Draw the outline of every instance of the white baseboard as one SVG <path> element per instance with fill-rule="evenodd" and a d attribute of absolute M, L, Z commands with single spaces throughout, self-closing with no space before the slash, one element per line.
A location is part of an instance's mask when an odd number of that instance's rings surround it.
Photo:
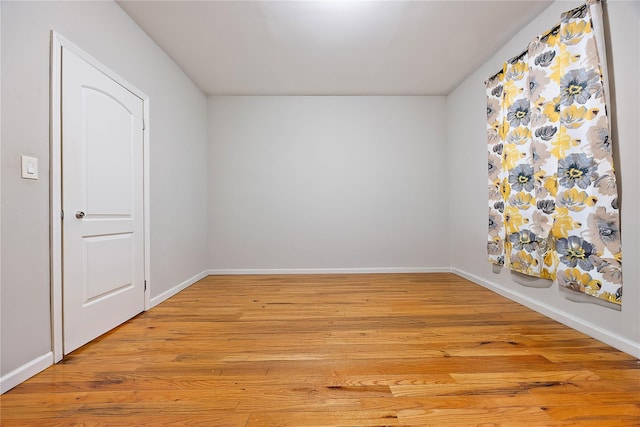
<path fill-rule="evenodd" d="M 212 269 L 208 270 L 208 275 L 278 275 L 301 274 L 381 274 L 404 273 L 432 273 L 451 272 L 451 267 L 372 267 L 370 268 L 317 268 L 295 269 Z"/>
<path fill-rule="evenodd" d="M 502 286 L 472 274 L 456 268 L 452 268 L 453 273 L 493 291 L 509 299 L 519 303 L 535 311 L 578 331 L 618 349 L 630 355 L 640 359 L 640 343 L 628 339 L 591 323 L 583 319 L 561 310 L 540 302 L 525 295 L 506 288 Z"/>
<path fill-rule="evenodd" d="M 30 361 L 8 373 L 0 378 L 0 394 L 4 393 L 47 368 L 53 365 L 53 352 L 49 352 Z"/>
<path fill-rule="evenodd" d="M 198 281 L 211 274 L 206 270 L 196 275 L 195 275 L 179 284 L 160 294 L 150 299 L 150 306 L 151 308 L 161 303 L 166 300 Z"/>

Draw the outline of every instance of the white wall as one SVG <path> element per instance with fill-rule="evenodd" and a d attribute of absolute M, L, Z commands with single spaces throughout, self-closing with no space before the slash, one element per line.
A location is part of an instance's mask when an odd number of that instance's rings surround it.
<path fill-rule="evenodd" d="M 448 197 L 446 179 L 444 97 L 209 97 L 209 157 L 210 267 L 216 271 L 348 269 L 448 269 L 447 201 Z"/>
<path fill-rule="evenodd" d="M 49 79 L 50 31 L 55 30 L 76 44 L 148 95 L 150 99 L 151 241 L 151 285 L 153 298 L 206 269 L 208 260 L 207 223 L 206 98 L 163 51 L 113 2 L 22 2 L 2 1 L 1 41 L 2 61 L 1 132 L 2 150 L 1 311 L 1 371 L 2 376 L 51 351 L 49 252 Z M 20 179 L 20 154 L 39 158 L 40 180 L 34 181 Z"/>
<path fill-rule="evenodd" d="M 608 23 L 610 42 L 608 47 L 610 79 L 615 90 L 612 97 L 613 141 L 621 194 L 624 298 L 621 312 L 588 303 L 582 304 L 566 300 L 557 286 L 546 289 L 534 289 L 515 283 L 509 271 L 493 274 L 491 264 L 486 261 L 487 213 L 486 124 L 484 79 L 499 69 L 503 61 L 524 49 L 530 40 L 559 22 L 561 13 L 579 5 L 579 2 L 556 2 L 523 30 L 447 97 L 449 167 L 451 257 L 453 269 L 568 324 L 640 357 L 640 284 L 639 260 L 640 225 L 639 126 L 639 50 L 640 2 L 609 0 L 606 5 L 605 19 Z"/>

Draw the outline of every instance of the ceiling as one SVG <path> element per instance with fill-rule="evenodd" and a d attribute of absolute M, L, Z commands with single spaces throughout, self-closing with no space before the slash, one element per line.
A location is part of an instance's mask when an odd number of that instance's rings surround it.
<path fill-rule="evenodd" d="M 119 0 L 118 4 L 185 72 L 203 92 L 209 95 L 446 95 L 517 33 L 519 29 L 551 4 L 552 0 L 512 1 L 362 1 L 321 0 L 317 1 L 141 1 Z"/>

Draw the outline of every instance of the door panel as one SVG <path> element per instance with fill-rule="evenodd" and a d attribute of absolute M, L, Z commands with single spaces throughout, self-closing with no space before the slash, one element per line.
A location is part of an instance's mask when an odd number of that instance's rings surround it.
<path fill-rule="evenodd" d="M 62 54 L 62 164 L 63 248 L 63 325 L 64 355 L 68 353 L 141 312 L 144 308 L 143 163 L 143 101 L 72 52 L 63 47 Z"/>
<path fill-rule="evenodd" d="M 85 268 L 83 273 L 84 305 L 92 303 L 99 299 L 108 297 L 112 293 L 132 287 L 135 280 L 133 264 L 134 254 L 134 241 L 132 232 L 123 234 L 87 237 L 83 237 L 83 260 Z"/>
<path fill-rule="evenodd" d="M 112 96 L 91 87 L 82 87 L 85 128 L 83 148 L 86 152 L 85 180 L 86 184 L 86 215 L 89 217 L 97 215 L 112 215 L 131 216 L 132 210 L 132 194 L 134 178 L 133 160 L 135 144 L 134 125 L 134 113 Z M 120 126 L 113 126 L 116 122 Z"/>

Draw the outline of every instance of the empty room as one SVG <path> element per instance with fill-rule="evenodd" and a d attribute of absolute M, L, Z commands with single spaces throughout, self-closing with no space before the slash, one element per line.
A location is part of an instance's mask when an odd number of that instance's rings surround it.
<path fill-rule="evenodd" d="M 414 1 L 163 1 L 0 1 L 0 198 L 0 426 L 468 426 L 640 426 L 640 2 L 632 0 Z"/>

